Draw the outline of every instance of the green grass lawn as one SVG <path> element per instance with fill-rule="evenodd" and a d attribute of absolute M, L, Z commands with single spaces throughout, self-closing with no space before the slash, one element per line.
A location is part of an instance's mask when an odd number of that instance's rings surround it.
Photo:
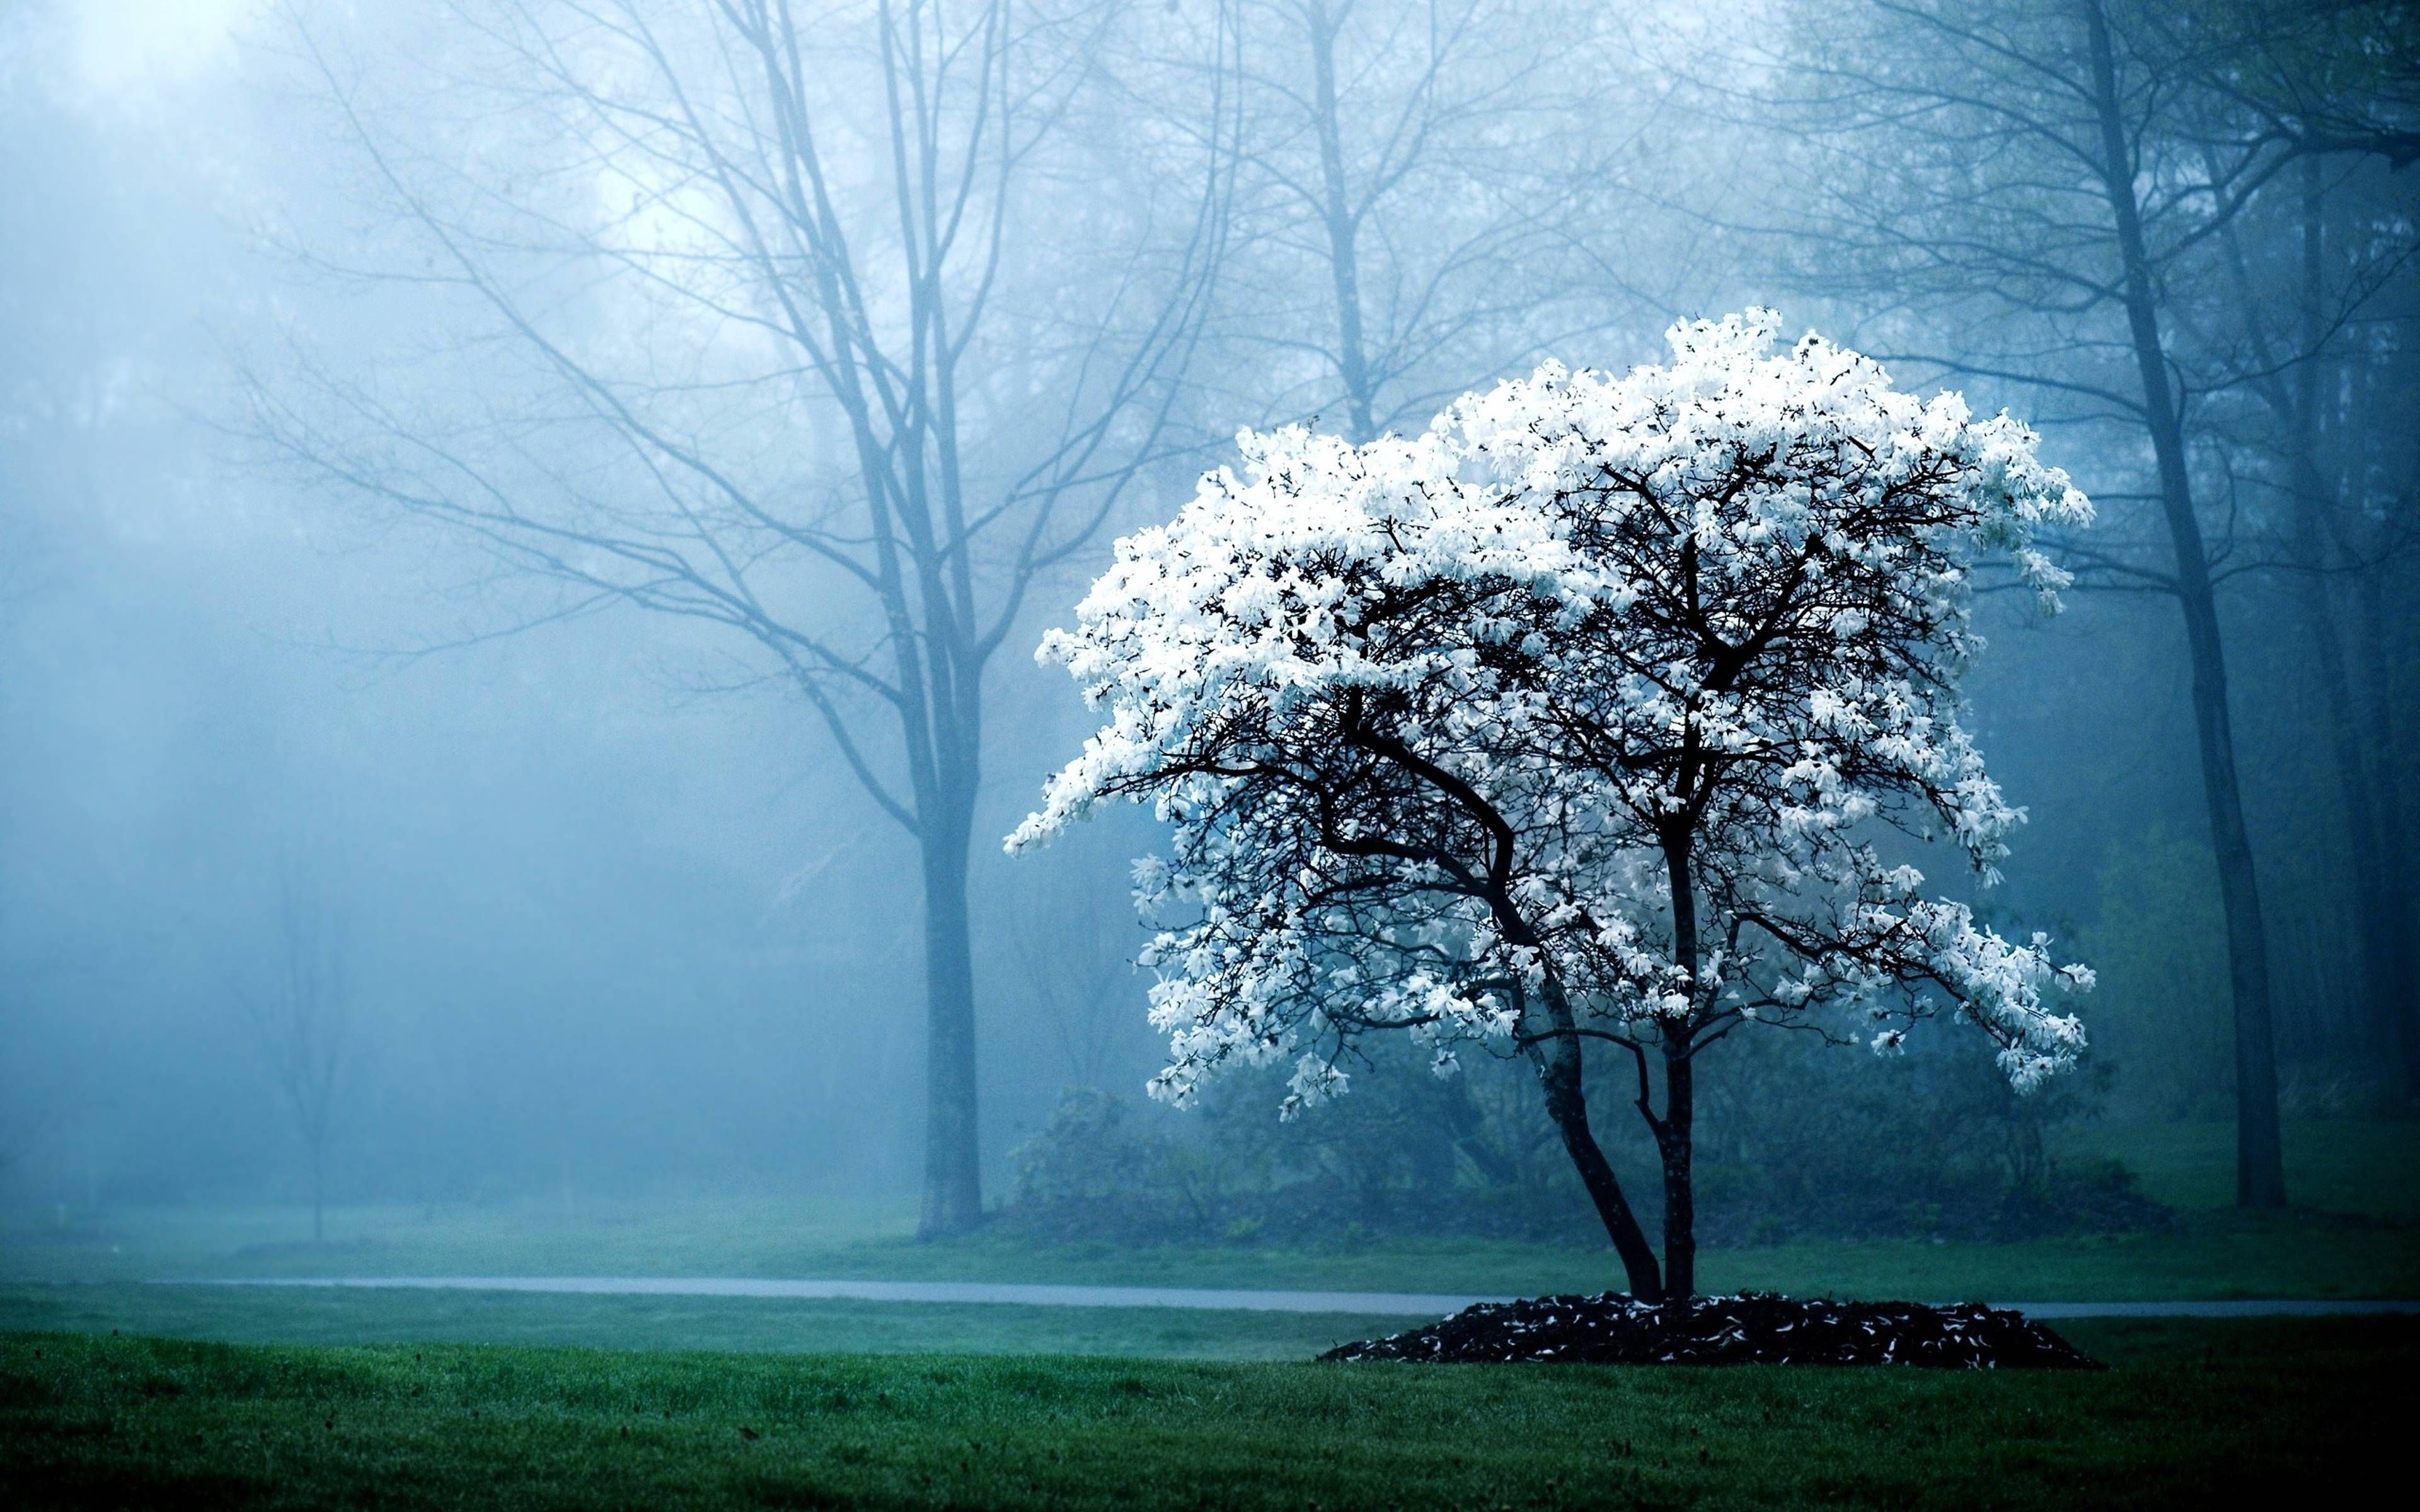
<path fill-rule="evenodd" d="M 2351 1119 L 2329 1120 L 2288 1119 L 2283 1134 L 2289 1200 L 2300 1211 L 2420 1223 L 2420 1125 L 2409 1120 Z M 2065 1158 L 2118 1159 L 2136 1175 L 2146 1194 L 2184 1211 L 2226 1210 L 2234 1202 L 2234 1125 L 2212 1121 L 2133 1123 L 2087 1121 L 2059 1132 L 2053 1140 L 2054 1153 Z"/>
<path fill-rule="evenodd" d="M 308 1226 L 293 1210 L 209 1208 L 14 1215 L 0 1224 L 0 1481 L 8 1505 L 142 1505 L 213 1500 L 275 1505 L 1357 1505 L 2164 1504 L 2348 1487 L 2385 1454 L 2420 1335 L 2413 1319 L 2077 1323 L 2063 1330 L 2117 1368 L 2093 1376 L 1768 1369 L 1313 1366 L 1309 1355 L 1409 1321 L 1352 1316 L 739 1299 L 226 1288 L 192 1284 L 207 1276 L 404 1273 L 731 1274 L 1521 1292 L 1615 1286 L 1610 1257 L 1592 1249 L 1444 1239 L 1318 1246 L 1026 1246 L 996 1233 L 919 1245 L 900 1207 L 834 1199 L 336 1209 L 325 1247 L 294 1242 Z M 1986 1245 L 1910 1241 L 1794 1244 L 1706 1255 L 1703 1284 L 1875 1297 L 2035 1299 L 2420 1295 L 2420 1145 L 2411 1125 L 2318 1125 L 2288 1131 L 2296 1211 L 2247 1217 L 2226 1208 L 2227 1131 L 2192 1126 L 2080 1132 L 2072 1154 L 2119 1149 L 2181 1220 L 2171 1233 Z"/>
<path fill-rule="evenodd" d="M 537 1295 L 488 1291 L 264 1289 L 106 1283 L 0 1287 L 0 1329 L 139 1335 L 270 1345 L 442 1342 L 562 1346 L 659 1351 L 1043 1353 L 1233 1360 L 1305 1360 L 1337 1344 L 1400 1330 L 1419 1319 L 1324 1314 L 696 1297 Z"/>
<path fill-rule="evenodd" d="M 1825 1504 L 1947 1506 L 2161 1506 L 2344 1494 L 2388 1466 L 2420 1322 L 2373 1319 L 2221 1323 L 2094 1323 L 2069 1332 L 2116 1368 L 2095 1375 L 1822 1369 L 1213 1364 L 1049 1357 L 705 1354 L 448 1346 L 264 1348 L 69 1335 L 0 1335 L 0 1456 L 12 1505 L 514 1506 L 1728 1506 Z"/>
<path fill-rule="evenodd" d="M 89 1230 L 0 1232 L 0 1282 L 114 1282 L 261 1276 L 422 1274 L 721 1275 L 1511 1293 L 1618 1288 L 1621 1274 L 1608 1249 L 1458 1238 L 1401 1238 L 1329 1246 L 1037 1245 L 989 1233 L 920 1245 L 902 1224 L 831 1233 L 816 1203 L 700 1201 L 570 1216 L 522 1210 L 343 1209 L 331 1215 L 329 1246 L 259 1243 L 293 1227 L 291 1211 L 239 1210 L 125 1213 Z M 2060 1237 L 1998 1244 L 1934 1243 L 1919 1239 L 1805 1242 L 1704 1252 L 1699 1267 L 1706 1287 L 1947 1300 L 1977 1297 L 2072 1300 L 2257 1296 L 2411 1296 L 2420 1291 L 2420 1224 L 2308 1211 L 2267 1216 L 2186 1210 L 2177 1231 L 2108 1237 Z"/>

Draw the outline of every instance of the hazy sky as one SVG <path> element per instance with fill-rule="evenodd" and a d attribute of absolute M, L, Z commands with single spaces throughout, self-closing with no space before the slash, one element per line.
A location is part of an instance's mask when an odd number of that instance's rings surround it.
<path fill-rule="evenodd" d="M 139 109 L 147 95 L 204 82 L 231 66 L 237 55 L 237 35 L 244 23 L 269 8 L 261 0 L 80 0 L 63 8 L 67 20 L 60 44 L 81 92 L 116 108 Z"/>

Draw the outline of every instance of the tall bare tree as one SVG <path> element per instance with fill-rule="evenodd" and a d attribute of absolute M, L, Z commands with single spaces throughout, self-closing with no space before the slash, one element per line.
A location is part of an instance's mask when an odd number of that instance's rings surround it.
<path fill-rule="evenodd" d="M 1153 11 L 1113 0 L 855 0 L 799 15 L 788 0 L 457 0 L 431 70 L 407 81 L 419 122 L 454 111 L 450 138 L 394 124 L 335 44 L 297 22 L 294 42 L 411 255 L 339 270 L 421 286 L 476 322 L 477 343 L 447 347 L 424 385 L 304 357 L 254 389 L 258 430 L 308 473 L 477 542 L 511 569 L 561 589 L 530 621 L 620 603 L 707 623 L 747 657 L 746 680 L 780 682 L 803 701 L 865 794 L 913 841 L 922 886 L 928 1053 L 922 1233 L 959 1232 L 982 1219 L 967 854 L 985 752 L 985 673 L 1039 581 L 1090 541 L 1137 474 L 1165 454 L 1219 258 L 1233 129 L 1219 25 L 1206 28 L 1187 134 L 1125 121 L 1102 72 Z M 476 379 L 480 403 L 446 409 L 440 395 Z"/>
<path fill-rule="evenodd" d="M 2218 592 L 2232 540 L 2211 535 L 2196 440 L 2205 400 L 2249 377 L 2240 360 L 2190 366 L 2177 302 L 2216 277 L 2223 232 L 2300 157 L 2319 151 L 2393 151 L 2397 134 L 2350 112 L 2329 112 L 2325 130 L 2281 113 L 2277 100 L 2336 95 L 2305 54 L 2277 43 L 2293 18 L 2280 6 L 2180 8 L 2133 0 L 2069 0 L 2040 7 L 1987 0 L 1861 0 L 1855 6 L 1799 5 L 1781 50 L 1754 61 L 1792 135 L 1776 158 L 1812 286 L 1844 294 L 1898 338 L 1896 356 L 2063 398 L 2071 418 L 2120 426 L 2149 457 L 2149 536 L 2131 550 L 2100 548 L 2075 558 L 2086 579 L 2167 593 L 2179 604 L 2190 666 L 2204 799 L 2226 921 L 2235 1043 L 2239 1203 L 2258 1208 L 2283 1205 L 2270 949 L 2238 764 Z"/>

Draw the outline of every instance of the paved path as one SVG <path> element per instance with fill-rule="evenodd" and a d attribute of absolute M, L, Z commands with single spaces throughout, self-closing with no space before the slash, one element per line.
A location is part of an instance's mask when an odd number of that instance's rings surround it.
<path fill-rule="evenodd" d="M 2420 1313 L 2420 1300 L 2344 1300 L 2233 1299 L 2226 1300 L 2128 1302 L 1993 1302 L 1993 1306 L 2020 1310 L 2030 1317 L 2048 1319 L 2103 1318 L 2233 1318 L 2404 1314 Z"/>
<path fill-rule="evenodd" d="M 1144 1307 L 1399 1316 L 1434 1318 L 1501 1297 L 1452 1294 L 1021 1284 L 728 1278 L 435 1276 L 242 1279 L 203 1284 L 326 1288 L 402 1288 L 599 1295 L 698 1296 L 1103 1307 Z M 2040 1302 L 1993 1303 L 2040 1319 L 2300 1316 L 2420 1312 L 2420 1301 L 2227 1300 L 2205 1301 L 2069 1303 Z"/>

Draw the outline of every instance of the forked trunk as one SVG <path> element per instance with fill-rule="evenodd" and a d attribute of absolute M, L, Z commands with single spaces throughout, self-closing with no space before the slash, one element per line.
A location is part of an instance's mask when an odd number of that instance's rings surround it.
<path fill-rule="evenodd" d="M 1569 1009 L 1559 988 L 1550 982 L 1544 992 L 1549 1024 L 1556 1032 L 1535 1038 L 1528 1045 L 1548 1113 L 1624 1268 L 1631 1293 L 1642 1301 L 1660 1302 L 1667 1293 L 1654 1255 L 1590 1125 L 1583 1084 L 1584 1060 Z"/>
<path fill-rule="evenodd" d="M 1631 1294 L 1643 1301 L 1661 1302 L 1666 1292 L 1655 1257 L 1608 1162 L 1590 1128 L 1575 1051 L 1569 1054 L 1566 1067 L 1552 1051 L 1541 1055 L 1538 1073 L 1549 1113 L 1596 1211 L 1623 1264 Z"/>

